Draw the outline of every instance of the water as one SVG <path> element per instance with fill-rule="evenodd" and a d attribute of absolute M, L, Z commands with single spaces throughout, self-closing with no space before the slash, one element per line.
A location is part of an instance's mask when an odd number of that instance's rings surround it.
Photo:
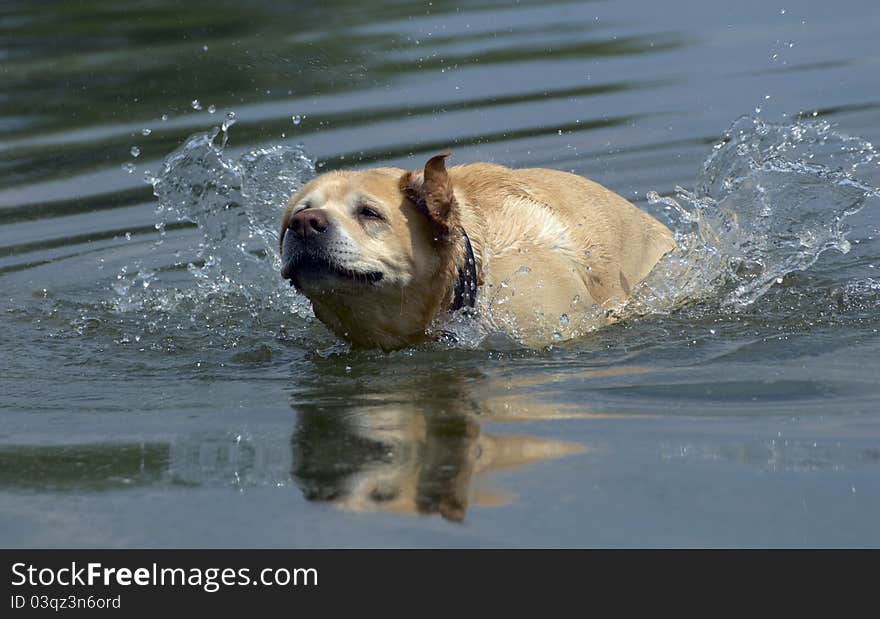
<path fill-rule="evenodd" d="M 880 346 L 879 83 L 872 2 L 854 0 L 829 6 L 813 1 L 777 7 L 751 1 L 724 8 L 686 4 L 434 2 L 419 8 L 396 3 L 287 9 L 268 3 L 146 3 L 132 13 L 14 3 L 0 11 L 0 312 L 0 542 L 6 546 L 879 546 L 876 521 L 880 505 Z M 308 302 L 279 280 L 275 247 L 279 208 L 299 184 L 328 168 L 391 165 L 413 168 L 448 146 L 457 162 L 483 161 L 574 170 L 610 187 L 671 225 L 684 251 L 662 263 L 629 304 L 637 318 L 545 349 L 530 351 L 460 315 L 448 326 L 455 339 L 389 354 L 349 350 L 313 318 Z"/>

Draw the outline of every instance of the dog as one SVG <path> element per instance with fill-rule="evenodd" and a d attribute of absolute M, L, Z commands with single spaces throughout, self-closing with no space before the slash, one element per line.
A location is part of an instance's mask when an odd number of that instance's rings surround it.
<path fill-rule="evenodd" d="M 337 335 L 357 347 L 393 350 L 444 337 L 443 325 L 457 310 L 473 314 L 489 332 L 501 331 L 528 348 L 571 339 L 622 318 L 624 306 L 633 289 L 676 244 L 667 227 L 620 196 L 598 184 L 574 174 L 548 169 L 513 169 L 490 163 L 475 163 L 447 168 L 445 151 L 429 159 L 422 170 L 408 171 L 398 168 L 330 172 L 316 177 L 295 193 L 284 210 L 279 238 L 283 277 L 311 301 L 315 315 Z"/>

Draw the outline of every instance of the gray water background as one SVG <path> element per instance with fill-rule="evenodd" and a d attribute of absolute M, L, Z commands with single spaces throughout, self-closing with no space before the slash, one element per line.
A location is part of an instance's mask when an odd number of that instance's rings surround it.
<path fill-rule="evenodd" d="M 714 546 L 878 546 L 880 505 L 880 214 L 867 188 L 880 186 L 880 172 L 871 144 L 880 141 L 880 9 L 872 2 L 674 2 L 80 2 L 4 2 L 0 16 L 0 544 L 7 547 Z M 386 165 L 416 168 L 439 149 L 452 148 L 455 160 L 567 169 L 603 183 L 692 237 L 669 198 L 694 213 L 713 173 L 739 173 L 751 150 L 724 150 L 733 160 L 708 159 L 742 130 L 749 140 L 769 133 L 771 149 L 801 137 L 788 168 L 755 172 L 779 228 L 757 226 L 722 238 L 749 259 L 671 281 L 705 296 L 700 303 L 650 305 L 656 312 L 570 343 L 532 352 L 490 338 L 386 354 L 350 351 L 314 320 L 304 300 L 280 286 L 265 239 L 284 193 L 315 170 Z M 188 137 L 229 123 L 223 151 L 198 141 L 186 166 L 162 167 Z M 752 210 L 751 194 L 725 191 L 721 223 Z M 203 197 L 205 187 L 225 174 L 243 205 Z M 186 208 L 173 200 L 199 194 Z M 801 189 L 818 204 L 808 211 Z M 822 169 L 792 167 L 821 160 Z"/>

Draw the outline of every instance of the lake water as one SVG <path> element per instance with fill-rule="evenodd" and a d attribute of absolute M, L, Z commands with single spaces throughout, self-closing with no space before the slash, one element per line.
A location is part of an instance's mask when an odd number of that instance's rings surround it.
<path fill-rule="evenodd" d="M 880 154 L 880 57 L 876 0 L 772 2 L 396 2 L 45 2 L 6 0 L 0 9 L 0 541 L 6 547 L 880 546 Z M 684 249 L 681 259 L 665 262 L 636 298 L 645 317 L 541 350 L 525 350 L 459 317 L 457 343 L 384 353 L 351 351 L 315 320 L 307 302 L 279 279 L 274 230 L 285 198 L 311 174 L 335 168 L 394 165 L 413 169 L 448 146 L 456 163 L 483 161 L 571 170 L 606 185 L 670 224 Z"/>

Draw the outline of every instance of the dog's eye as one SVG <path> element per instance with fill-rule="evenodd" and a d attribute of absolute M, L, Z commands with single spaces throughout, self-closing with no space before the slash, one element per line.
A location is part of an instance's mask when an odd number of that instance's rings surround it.
<path fill-rule="evenodd" d="M 368 206 L 359 206 L 357 212 L 359 217 L 370 219 L 382 220 L 384 219 L 382 215 L 372 208 Z"/>
<path fill-rule="evenodd" d="M 399 490 L 395 488 L 388 488 L 376 487 L 370 493 L 370 499 L 377 503 L 381 503 L 391 501 L 395 499 L 399 496 Z"/>

